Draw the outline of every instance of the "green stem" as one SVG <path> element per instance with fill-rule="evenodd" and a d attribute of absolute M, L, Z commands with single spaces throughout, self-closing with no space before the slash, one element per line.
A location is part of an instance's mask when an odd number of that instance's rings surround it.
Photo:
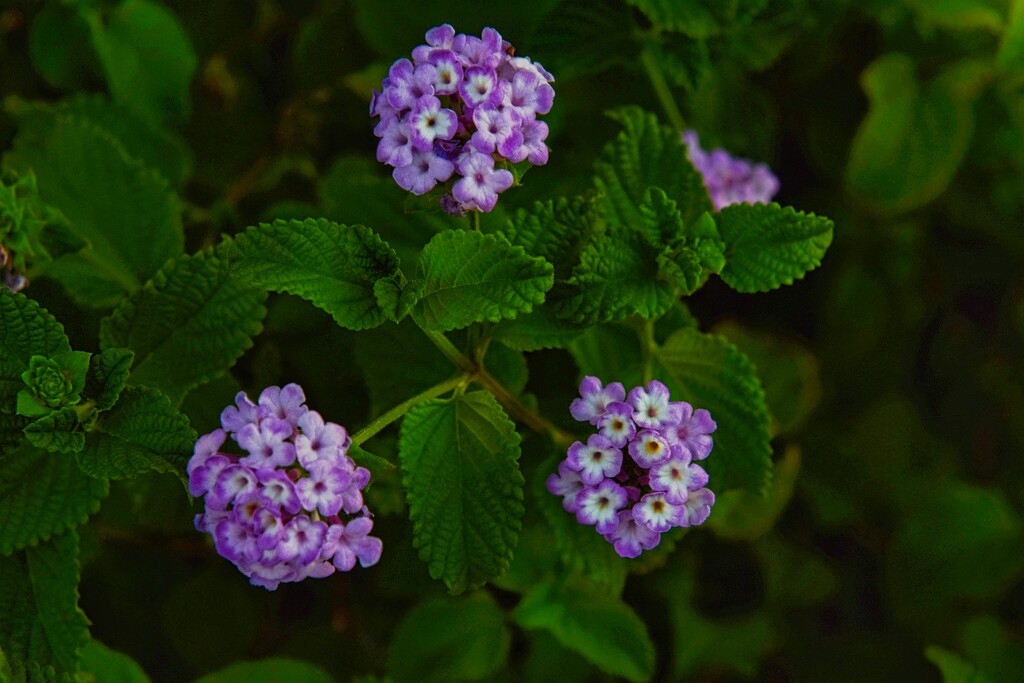
<path fill-rule="evenodd" d="M 654 321 L 645 319 L 639 329 L 642 358 L 642 378 L 645 386 L 649 384 L 653 378 L 652 373 L 652 351 L 654 344 Z"/>
<path fill-rule="evenodd" d="M 426 330 L 421 327 L 421 329 L 431 342 L 454 364 L 462 371 L 466 373 L 471 374 L 476 371 L 476 365 L 452 344 L 443 333 Z"/>
<path fill-rule="evenodd" d="M 352 436 L 352 443 L 357 446 L 369 439 L 417 405 L 428 400 L 435 398 L 456 388 L 460 385 L 468 381 L 468 376 L 464 374 L 459 374 L 430 388 L 394 407 L 378 417 L 365 427 Z"/>
<path fill-rule="evenodd" d="M 474 231 L 480 231 L 480 212 L 472 209 L 469 213 L 470 229 Z"/>
<path fill-rule="evenodd" d="M 661 104 L 672 126 L 681 132 L 685 130 L 685 122 L 673 96 L 663 71 L 650 47 L 644 47 L 641 53 L 641 60 L 657 97 Z"/>

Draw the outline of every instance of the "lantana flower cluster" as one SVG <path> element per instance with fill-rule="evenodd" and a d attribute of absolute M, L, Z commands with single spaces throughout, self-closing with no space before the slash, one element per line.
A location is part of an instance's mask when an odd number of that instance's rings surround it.
<path fill-rule="evenodd" d="M 693 130 L 687 130 L 683 135 L 683 140 L 687 147 L 688 159 L 701 174 L 716 211 L 732 204 L 747 203 L 770 202 L 779 190 L 779 181 L 766 164 L 753 162 L 747 159 L 735 157 L 720 148 L 709 151 L 701 149 L 698 134 Z"/>
<path fill-rule="evenodd" d="M 190 494 L 205 499 L 205 511 L 194 518 L 197 530 L 211 534 L 218 553 L 232 562 L 255 584 L 274 591 L 280 583 L 299 581 L 308 577 L 320 578 L 353 568 L 357 561 L 363 568 L 376 564 L 382 553 L 382 540 L 369 535 L 374 523 L 364 503 L 362 491 L 370 479 L 370 471 L 356 465 L 347 454 L 351 441 L 344 427 L 324 420 L 319 413 L 306 407 L 304 392 L 296 383 L 266 388 L 255 403 L 242 391 L 221 414 L 221 428 L 199 438 L 187 467 Z M 247 455 L 237 455 L 221 450 L 228 437 Z"/>
<path fill-rule="evenodd" d="M 549 153 L 545 141 L 548 135 L 548 125 L 536 117 L 549 112 L 554 99 L 553 78 L 540 64 L 514 54 L 514 48 L 493 28 L 484 28 L 481 37 L 458 34 L 446 23 L 426 32 L 426 42 L 412 51 L 412 60 L 402 58 L 393 63 L 379 91 L 373 91 L 369 114 L 380 118 L 373 132 L 381 139 L 377 149 L 377 160 L 394 167 L 393 178 L 403 188 L 419 196 L 431 191 L 439 183 L 450 183 L 450 190 L 442 196 L 441 206 L 456 216 L 470 210 L 489 212 L 494 208 L 499 193 L 513 186 L 514 175 L 502 166 L 528 161 L 536 166 L 547 163 Z"/>
<path fill-rule="evenodd" d="M 694 461 L 706 459 L 713 446 L 712 433 L 717 428 L 708 410 L 698 409 L 683 401 L 672 402 L 666 385 L 655 380 L 632 389 L 627 395 L 622 384 L 616 381 L 605 387 L 597 377 L 586 376 L 580 386 L 580 398 L 571 402 L 570 411 L 574 419 L 592 424 L 598 430 L 584 443 L 578 440 L 568 450 L 567 456 L 547 482 L 548 491 L 563 498 L 563 505 L 582 524 L 595 526 L 621 557 L 633 558 L 658 545 L 662 534 L 672 528 L 700 525 L 708 518 L 716 497 L 706 486 L 709 474 Z"/>

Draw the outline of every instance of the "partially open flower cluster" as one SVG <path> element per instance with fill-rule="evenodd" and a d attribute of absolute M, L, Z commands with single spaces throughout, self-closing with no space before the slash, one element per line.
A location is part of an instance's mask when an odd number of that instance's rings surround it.
<path fill-rule="evenodd" d="M 346 453 L 351 442 L 344 427 L 323 420 L 320 414 L 307 408 L 301 386 L 292 383 L 281 388 L 275 386 L 265 389 L 254 404 L 243 391 L 237 394 L 234 405 L 221 412 L 222 428 L 200 437 L 187 467 L 190 494 L 205 497 L 205 512 L 195 517 L 195 528 L 212 535 L 218 553 L 233 562 L 254 584 L 274 591 L 280 583 L 299 581 L 307 577 L 322 578 L 337 570 L 348 571 L 358 562 L 365 568 L 378 562 L 382 551 L 382 540 L 368 535 L 374 522 L 363 502 L 362 490 L 371 478 L 368 470 L 357 466 Z M 228 436 L 248 455 L 240 456 L 220 451 Z"/>
<path fill-rule="evenodd" d="M 563 498 L 564 509 L 575 514 L 580 523 L 594 526 L 622 557 L 633 558 L 658 545 L 662 533 L 672 528 L 699 525 L 707 519 L 716 496 L 706 488 L 708 476 L 704 469 L 691 461 L 706 459 L 713 446 L 712 433 L 717 427 L 707 410 L 696 410 L 687 402 L 671 402 L 667 387 L 658 380 L 633 388 L 627 396 L 622 383 L 614 382 L 605 387 L 597 377 L 587 376 L 580 385 L 581 398 L 573 401 L 569 410 L 575 419 L 593 424 L 599 430 L 584 443 L 577 441 L 568 450 L 567 457 L 547 482 L 548 491 Z"/>
<path fill-rule="evenodd" d="M 514 49 L 493 28 L 485 28 L 480 38 L 456 33 L 448 23 L 426 32 L 426 44 L 413 49 L 412 60 L 401 58 L 392 65 L 380 91 L 373 91 L 369 114 L 381 117 L 373 132 L 381 138 L 377 150 L 377 160 L 394 167 L 393 178 L 403 188 L 420 196 L 458 176 L 440 203 L 449 213 L 460 215 L 467 210 L 492 211 L 499 194 L 514 184 L 513 174 L 502 166 L 526 161 L 539 166 L 548 161 L 547 125 L 536 117 L 551 110 L 554 94 L 551 74 L 527 57 L 514 57 Z"/>
<path fill-rule="evenodd" d="M 693 130 L 688 130 L 683 135 L 683 140 L 687 147 L 689 160 L 702 175 L 715 209 L 719 210 L 731 204 L 746 203 L 770 202 L 779 190 L 779 181 L 766 164 L 753 162 L 747 159 L 734 157 L 721 148 L 705 152 L 700 146 L 698 134 Z"/>

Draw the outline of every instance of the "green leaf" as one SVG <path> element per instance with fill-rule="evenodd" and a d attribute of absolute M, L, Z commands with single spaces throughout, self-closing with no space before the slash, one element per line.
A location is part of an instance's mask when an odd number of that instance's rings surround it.
<path fill-rule="evenodd" d="M 114 347 L 108 348 L 101 353 L 93 355 L 83 395 L 85 399 L 94 401 L 97 410 L 106 410 L 112 407 L 117 401 L 128 380 L 134 358 L 134 353 L 128 349 Z"/>
<path fill-rule="evenodd" d="M 795 445 L 786 450 L 782 459 L 776 464 L 770 488 L 766 495 L 744 490 L 730 490 L 717 494 L 712 516 L 708 518 L 707 524 L 719 537 L 737 540 L 752 540 L 767 534 L 774 526 L 792 498 L 796 479 L 800 470 L 801 460 L 800 451 Z"/>
<path fill-rule="evenodd" d="M 353 444 L 348 448 L 347 455 L 353 459 L 357 466 L 364 467 L 369 470 L 374 477 L 391 470 L 395 470 L 396 465 L 385 458 L 374 454 L 367 451 L 361 447 Z"/>
<path fill-rule="evenodd" d="M 706 0 L 627 0 L 628 3 L 640 9 L 654 25 L 660 29 L 682 33 L 692 38 L 703 39 L 717 35 L 720 31 L 719 23 L 713 8 L 715 4 Z"/>
<path fill-rule="evenodd" d="M 593 527 L 580 524 L 574 514 L 565 510 L 560 497 L 550 493 L 545 486 L 548 477 L 557 473 L 558 463 L 565 458 L 560 454 L 547 460 L 535 472 L 532 478 L 531 494 L 542 514 L 547 526 L 553 534 L 556 546 L 564 566 L 570 570 L 578 573 L 596 586 L 600 587 L 610 596 L 620 596 L 624 586 L 629 566 L 629 562 L 617 554 L 612 546 Z"/>
<path fill-rule="evenodd" d="M 769 417 L 763 389 L 752 364 L 737 348 L 720 336 L 704 334 L 694 329 L 681 329 L 672 334 L 664 344 L 653 349 L 654 375 L 668 386 L 674 399 L 690 402 L 696 409 L 707 409 L 717 424 L 717 429 L 713 436 L 715 444 L 710 456 L 702 464 L 711 476 L 711 486 L 720 492 L 735 487 L 756 491 L 766 491 L 772 475 Z"/>
<path fill-rule="evenodd" d="M 46 3 L 29 26 L 29 51 L 33 65 L 46 82 L 57 88 L 70 89 L 79 88 L 88 84 L 91 74 L 98 66 L 91 47 L 89 26 L 79 12 L 72 6 L 62 3 Z"/>
<path fill-rule="evenodd" d="M 24 429 L 25 435 L 29 442 L 38 447 L 54 453 L 64 453 L 68 454 L 80 451 L 85 443 L 85 433 L 79 429 L 80 425 L 78 414 L 73 406 L 68 406 L 50 413 L 35 420 Z"/>
<path fill-rule="evenodd" d="M 997 63 L 1000 69 L 1008 71 L 1024 68 L 1024 3 L 1019 0 L 1014 0 L 1010 15 L 1009 24 L 1004 34 L 997 57 Z"/>
<path fill-rule="evenodd" d="M 109 10 L 84 6 L 82 11 L 91 29 L 92 44 L 114 99 L 133 106 L 154 119 L 185 117 L 191 109 L 190 86 L 197 64 L 197 57 L 186 33 L 173 13 L 160 4 L 149 0 L 124 0 Z"/>
<path fill-rule="evenodd" d="M 340 326 L 354 330 L 364 330 L 396 318 L 399 298 L 385 300 L 395 306 L 389 310 L 382 309 L 375 294 L 375 284 L 381 280 L 395 281 L 400 263 L 394 251 L 370 229 L 360 225 L 348 226 L 321 219 L 301 221 L 280 221 L 251 227 L 223 247 L 233 276 L 250 285 L 300 296 L 330 314 Z"/>
<path fill-rule="evenodd" d="M 5 449 L 14 449 L 24 438 L 23 431 L 24 427 L 31 423 L 33 419 L 19 415 L 0 412 L 0 453 Z"/>
<path fill-rule="evenodd" d="M 127 655 L 109 648 L 93 638 L 82 649 L 80 653 L 80 671 L 93 675 L 95 682 L 114 683 L 151 683 L 150 679 L 136 661 Z"/>
<path fill-rule="evenodd" d="M 719 232 L 726 245 L 726 264 L 719 276 L 738 292 L 763 292 L 788 284 L 819 265 L 832 240 L 833 224 L 831 220 L 772 203 L 768 204 L 736 204 L 725 207 L 717 216 Z"/>
<path fill-rule="evenodd" d="M 686 148 L 682 141 L 680 132 L 659 124 L 656 116 L 637 107 L 630 106 L 611 111 L 609 115 L 626 127 L 614 140 L 606 144 L 595 164 L 595 184 L 600 194 L 598 201 L 605 219 L 621 227 L 640 226 L 646 219 L 641 209 L 648 187 L 658 187 L 663 189 L 668 199 L 675 201 L 685 225 L 695 221 L 701 214 L 713 208 L 702 177 L 688 160 Z"/>
<path fill-rule="evenodd" d="M 270 658 L 256 661 L 238 662 L 216 672 L 205 675 L 196 680 L 195 683 L 279 683 L 285 681 L 289 683 L 334 683 L 335 679 L 318 666 L 298 660 L 283 658 Z"/>
<path fill-rule="evenodd" d="M 167 396 L 153 388 L 132 386 L 126 389 L 120 399 L 112 409 L 102 415 L 87 439 L 85 447 L 77 456 L 79 467 L 89 475 L 98 478 L 123 479 L 149 471 L 175 474 L 185 482 L 185 466 L 192 453 L 197 436 L 184 415 L 175 410 Z"/>
<path fill-rule="evenodd" d="M 151 121 L 129 106 L 109 99 L 97 93 L 77 93 L 56 103 L 23 100 L 17 97 L 9 97 L 4 102 L 4 109 L 17 123 L 20 137 L 26 140 L 45 140 L 56 125 L 59 118 L 68 116 L 93 124 L 117 140 L 130 158 L 158 171 L 173 187 L 180 187 L 190 174 L 193 164 L 192 155 L 184 140 Z"/>
<path fill-rule="evenodd" d="M 101 323 L 100 344 L 102 349 L 127 348 L 135 353 L 135 363 L 129 382 L 161 389 L 177 405 L 188 391 L 209 381 L 232 366 L 252 344 L 252 338 L 262 330 L 265 294 L 242 284 L 231 277 L 218 258 L 208 251 L 191 256 L 185 255 L 169 263 L 137 292 L 125 300 Z"/>
<path fill-rule="evenodd" d="M 624 320 L 634 314 L 648 319 L 658 317 L 667 310 L 674 300 L 673 287 L 659 276 L 658 251 L 647 243 L 639 233 L 622 230 L 594 238 L 583 250 L 579 264 L 573 271 L 572 277 L 556 288 L 551 297 L 557 313 L 576 324 L 589 324 Z"/>
<path fill-rule="evenodd" d="M 511 320 L 503 320 L 492 329 L 491 334 L 494 338 L 511 348 L 522 351 L 533 351 L 541 349 L 565 348 L 583 332 L 583 328 L 558 318 L 549 306 L 542 306 L 534 309 L 531 313 L 520 315 Z"/>
<path fill-rule="evenodd" d="M 593 230 L 597 218 L 592 200 L 580 197 L 570 199 L 562 197 L 554 201 L 536 202 L 530 210 L 519 209 L 504 228 L 504 234 L 512 245 L 523 247 L 528 254 L 543 258 L 554 265 L 555 279 L 565 279 L 571 274 L 572 268 L 579 260 L 580 250 Z"/>
<path fill-rule="evenodd" d="M 19 293 L 15 293 L 0 287 L 0 407 L 13 412 L 16 395 L 25 387 L 21 376 L 28 367 L 30 358 L 35 355 L 49 357 L 71 350 L 63 328 L 52 315 L 33 300 Z"/>
<path fill-rule="evenodd" d="M 926 648 L 925 657 L 940 670 L 944 683 L 992 683 L 991 679 L 957 654 L 936 646 Z"/>
<path fill-rule="evenodd" d="M 99 508 L 99 503 L 108 493 L 108 482 L 87 476 L 76 465 L 73 456 L 54 455 L 27 445 L 17 449 L 5 449 L 0 459 L 0 554 L 8 554 L 80 524 Z"/>
<path fill-rule="evenodd" d="M 413 316 L 425 329 L 444 332 L 465 327 L 475 322 L 498 321 L 532 311 L 534 306 L 543 302 L 545 294 L 553 285 L 553 266 L 541 258 L 529 256 L 522 247 L 512 245 L 502 235 L 489 235 L 468 231 L 449 231 L 436 235 L 423 250 L 419 264 L 419 274 L 426 283 L 419 304 L 413 309 Z"/>
<path fill-rule="evenodd" d="M 78 667 L 78 653 L 88 640 L 88 621 L 78 605 L 79 564 L 78 559 L 78 538 L 76 532 L 70 531 L 14 556 L 0 557 L 0 604 L 5 606 L 0 612 L 0 647 L 14 662 L 52 664 L 60 670 L 73 673 Z"/>
<path fill-rule="evenodd" d="M 400 433 L 400 459 L 414 533 L 414 544 L 427 564 L 432 578 L 441 579 L 453 593 L 476 587 L 501 574 L 508 566 L 521 526 L 524 479 L 519 471 L 520 439 L 515 427 L 489 392 L 477 391 L 446 400 L 434 400 L 416 406 L 405 416 Z"/>
<path fill-rule="evenodd" d="M 538 585 L 528 593 L 513 612 L 513 618 L 522 628 L 547 630 L 565 647 L 581 654 L 608 674 L 640 683 L 650 680 L 654 673 L 655 651 L 644 623 L 627 604 L 605 592 L 583 584 L 545 582 Z"/>
<path fill-rule="evenodd" d="M 355 359 L 361 367 L 375 369 L 370 373 L 366 373 L 365 380 L 370 396 L 374 415 L 378 414 L 447 379 L 455 373 L 451 363 L 409 319 L 396 326 L 388 325 L 361 333 L 355 337 Z"/>
<path fill-rule="evenodd" d="M 610 378 L 609 381 L 620 381 L 626 386 L 634 386 L 642 383 L 642 362 L 640 346 L 637 342 L 637 332 L 625 326 L 610 324 L 592 327 L 573 341 L 568 347 L 582 376 L 589 375 Z"/>
<path fill-rule="evenodd" d="M 41 199 L 64 212 L 76 234 L 88 242 L 91 247 L 55 260 L 46 272 L 64 285 L 76 300 L 93 307 L 112 306 L 124 294 L 135 290 L 171 258 L 181 253 L 183 246 L 180 202 L 160 174 L 131 159 L 117 140 L 95 124 L 73 116 L 62 115 L 43 141 L 16 137 L 14 150 L 4 160 L 20 172 L 32 168 L 36 172 Z"/>
<path fill-rule="evenodd" d="M 882 212 L 895 214 L 907 212 L 926 204 L 940 195 L 952 180 L 969 146 L 974 126 L 973 102 L 989 79 L 987 67 L 971 62 L 955 64 L 922 87 L 916 76 L 914 63 L 906 55 L 891 53 L 876 60 L 862 73 L 861 82 L 870 103 L 869 111 L 853 141 L 846 172 L 848 185 L 860 200 Z"/>
<path fill-rule="evenodd" d="M 998 0 L 908 0 L 908 4 L 919 14 L 921 18 L 947 29 L 956 30 L 965 30 L 986 29 L 998 35 L 1002 33 L 1006 22 L 1004 14 L 1005 3 Z"/>
<path fill-rule="evenodd" d="M 560 82 L 599 72 L 618 65 L 635 65 L 640 46 L 627 29 L 633 22 L 630 12 L 623 4 L 609 0 L 563 0 L 539 22 L 532 43 L 536 55 L 544 55 L 543 60 Z"/>
<path fill-rule="evenodd" d="M 435 599 L 420 604 L 406 614 L 396 628 L 389 648 L 387 672 L 396 683 L 406 683 L 492 680 L 503 667 L 509 651 L 511 637 L 505 625 L 503 611 L 486 592 L 479 592 L 467 597 L 455 599 Z"/>

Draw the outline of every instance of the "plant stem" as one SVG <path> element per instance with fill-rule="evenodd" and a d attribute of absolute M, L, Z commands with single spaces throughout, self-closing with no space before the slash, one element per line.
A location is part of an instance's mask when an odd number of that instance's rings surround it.
<path fill-rule="evenodd" d="M 430 388 L 394 407 L 378 417 L 365 427 L 352 436 L 352 443 L 358 446 L 376 434 L 417 405 L 428 400 L 435 398 L 456 388 L 469 380 L 469 376 L 465 374 L 459 374 Z"/>
<path fill-rule="evenodd" d="M 642 358 L 642 379 L 645 386 L 649 384 L 653 378 L 652 373 L 652 350 L 654 343 L 654 321 L 650 320 L 644 320 L 639 328 Z"/>
<path fill-rule="evenodd" d="M 664 74 L 650 46 L 643 48 L 641 52 L 641 60 L 657 97 L 661 104 L 671 124 L 680 132 L 686 130 L 685 122 L 676 103 Z"/>
<path fill-rule="evenodd" d="M 474 231 L 480 231 L 480 212 L 472 209 L 469 213 L 470 229 Z"/>

